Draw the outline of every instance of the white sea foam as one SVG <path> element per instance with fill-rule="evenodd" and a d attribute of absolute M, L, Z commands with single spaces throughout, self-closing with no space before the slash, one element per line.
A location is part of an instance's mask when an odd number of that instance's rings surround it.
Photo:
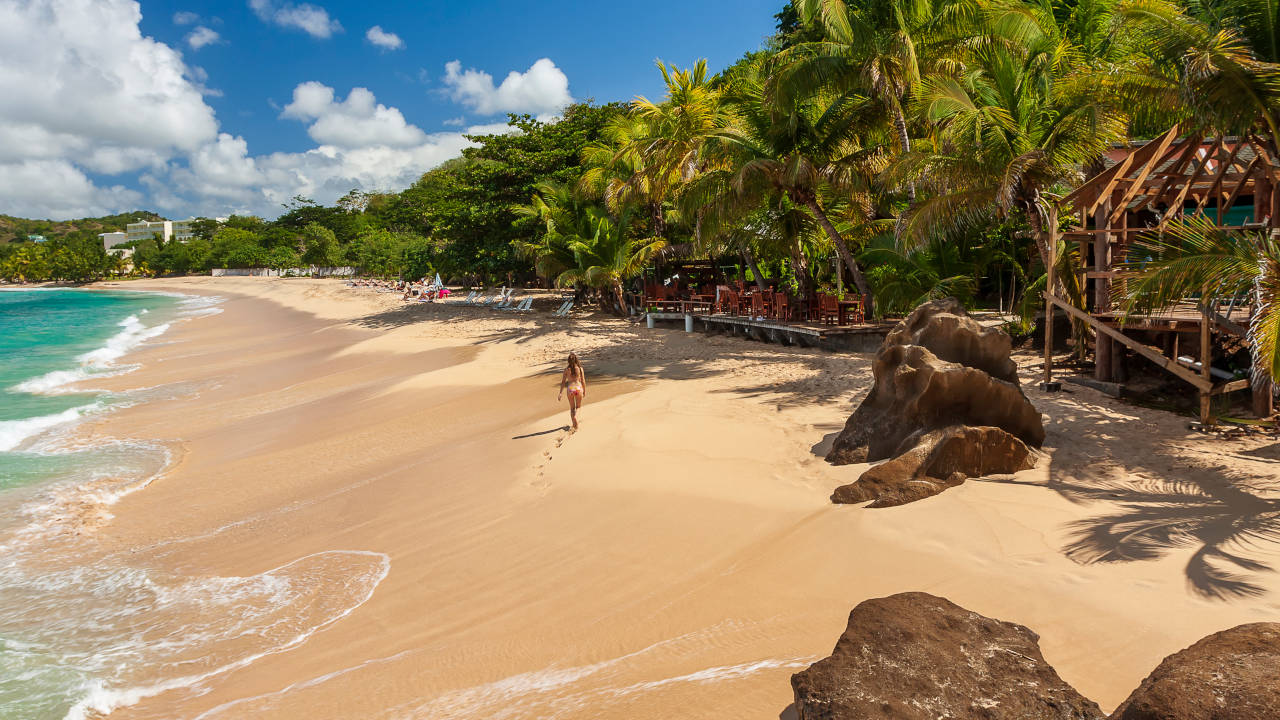
<path fill-rule="evenodd" d="M 0 452 L 8 452 L 18 447 L 31 438 L 59 426 L 75 422 L 87 414 L 100 411 L 105 407 L 99 402 L 66 409 L 61 412 L 43 416 L 14 420 L 0 421 Z"/>
<path fill-rule="evenodd" d="M 160 693 L 196 686 L 210 678 L 250 664 L 262 658 L 297 647 L 319 631 L 344 618 L 369 600 L 390 569 L 390 557 L 382 553 L 354 550 L 334 550 L 309 555 L 254 577 L 197 579 L 175 585 L 158 583 L 148 576 L 125 575 L 123 583 L 104 578 L 97 589 L 113 596 L 146 593 L 150 599 L 145 611 L 159 638 L 113 638 L 105 662 L 114 668 L 124 656 L 132 656 L 136 667 L 182 667 L 184 674 L 143 685 L 123 685 L 98 677 L 84 687 L 82 697 L 65 716 L 65 720 L 81 720 L 109 713 Z M 175 631 L 163 628 L 169 618 L 183 618 L 184 624 Z M 132 617 L 136 608 L 121 608 L 120 618 Z M 69 587 L 83 587 L 81 578 L 72 578 Z"/>
<path fill-rule="evenodd" d="M 182 309 L 182 316 L 197 317 L 218 314 L 224 311 L 219 306 L 225 299 L 220 296 L 182 296 L 185 298 L 178 303 Z"/>
<path fill-rule="evenodd" d="M 55 370 L 25 381 L 13 387 L 14 391 L 32 393 L 49 393 L 67 385 L 94 377 L 111 374 L 122 369 L 114 366 L 115 361 L 148 340 L 159 336 L 169 329 L 169 323 L 146 327 L 137 315 L 130 315 L 119 323 L 121 330 L 107 340 L 103 346 L 79 356 L 80 367 L 68 370 Z"/>

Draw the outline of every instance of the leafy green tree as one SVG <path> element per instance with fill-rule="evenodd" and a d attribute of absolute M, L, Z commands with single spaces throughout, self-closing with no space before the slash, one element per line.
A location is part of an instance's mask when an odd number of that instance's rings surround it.
<path fill-rule="evenodd" d="M 383 277 L 393 276 L 400 271 L 406 245 L 406 241 L 403 236 L 387 230 L 365 230 L 352 244 L 348 254 L 354 265 L 361 268 L 368 273 Z"/>
<path fill-rule="evenodd" d="M 284 246 L 276 246 L 267 251 L 266 262 L 267 267 L 282 273 L 289 269 L 301 266 L 301 259 L 299 255 L 293 248 Z"/>
<path fill-rule="evenodd" d="M 432 260 L 435 255 L 436 249 L 431 241 L 418 235 L 404 234 L 405 244 L 400 270 L 402 278 L 423 278 L 434 277 L 436 270 Z"/>
<path fill-rule="evenodd" d="M 265 265 L 266 253 L 260 243 L 258 234 L 249 230 L 228 226 L 220 229 L 215 233 L 210 252 L 209 261 L 213 267 L 230 268 L 246 268 L 261 267 Z"/>
<path fill-rule="evenodd" d="M 565 183 L 575 183 L 582 173 L 581 154 L 585 147 L 598 139 L 605 124 L 622 110 L 617 105 L 598 106 L 579 104 L 568 107 L 558 122 L 543 122 L 528 116 L 510 116 L 511 133 L 470 137 L 476 145 L 463 151 L 464 157 L 427 173 L 395 202 L 380 222 L 382 227 L 413 231 L 432 239 L 436 248 L 432 261 L 442 273 L 455 277 L 501 278 L 509 272 L 527 272 L 529 266 L 517 256 L 512 242 L 532 240 L 539 231 L 537 222 L 516 216 L 512 208 L 527 203 L 537 183 L 544 180 Z"/>
<path fill-rule="evenodd" d="M 341 260 L 341 253 L 334 232 L 321 224 L 313 222 L 304 227 L 301 234 L 304 248 L 301 258 L 304 263 L 322 268 L 335 267 Z"/>

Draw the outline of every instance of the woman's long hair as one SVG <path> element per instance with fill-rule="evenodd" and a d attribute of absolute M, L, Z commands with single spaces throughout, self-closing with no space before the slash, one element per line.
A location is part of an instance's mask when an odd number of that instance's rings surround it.
<path fill-rule="evenodd" d="M 568 356 L 568 365 L 570 369 L 574 370 L 575 374 L 581 369 L 580 363 L 576 353 L 571 352 Z"/>

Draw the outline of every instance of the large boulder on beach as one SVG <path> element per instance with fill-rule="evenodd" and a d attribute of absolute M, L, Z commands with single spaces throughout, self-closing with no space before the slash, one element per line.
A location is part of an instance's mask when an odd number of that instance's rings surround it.
<path fill-rule="evenodd" d="M 860 720 L 879 717 L 900 720 L 1103 720 L 1101 709 L 1062 680 L 1041 654 L 1037 635 L 1025 627 L 976 614 L 942 598 L 917 591 L 862 602 L 850 613 L 847 626 L 830 656 L 791 677 L 797 720 Z"/>
<path fill-rule="evenodd" d="M 984 328 L 970 317 L 956 299 L 949 299 L 922 304 L 887 336 L 873 363 L 874 386 L 837 436 L 825 459 L 837 465 L 896 459 L 867 471 L 854 486 L 867 481 L 862 487 L 844 486 L 831 496 L 834 502 L 861 502 L 875 500 L 871 507 L 886 507 L 930 496 L 970 478 L 1031 468 L 1045 436 L 1041 416 L 1020 389 L 1010 337 L 998 328 Z"/>
<path fill-rule="evenodd" d="M 1272 720 L 1280 717 L 1280 623 L 1256 623 L 1243 625 L 1207 636 L 1189 647 L 1164 659 L 1158 666 L 1111 716 L 1111 720 Z"/>
<path fill-rule="evenodd" d="M 916 433 L 902 444 L 910 448 L 899 455 L 864 472 L 856 482 L 837 488 L 832 497 L 833 502 L 853 504 L 872 501 L 868 507 L 874 508 L 901 505 L 931 496 L 962 483 L 969 477 L 1011 473 L 1033 468 L 1036 461 L 1035 453 L 1022 441 L 998 427 L 982 426 L 954 426 L 940 430 Z"/>

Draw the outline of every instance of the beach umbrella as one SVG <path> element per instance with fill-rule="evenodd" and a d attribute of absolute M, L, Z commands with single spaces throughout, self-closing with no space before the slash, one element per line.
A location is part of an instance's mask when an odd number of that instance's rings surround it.
<path fill-rule="evenodd" d="M 437 273 L 435 276 L 434 283 L 436 287 L 443 287 L 443 283 L 440 275 Z"/>

